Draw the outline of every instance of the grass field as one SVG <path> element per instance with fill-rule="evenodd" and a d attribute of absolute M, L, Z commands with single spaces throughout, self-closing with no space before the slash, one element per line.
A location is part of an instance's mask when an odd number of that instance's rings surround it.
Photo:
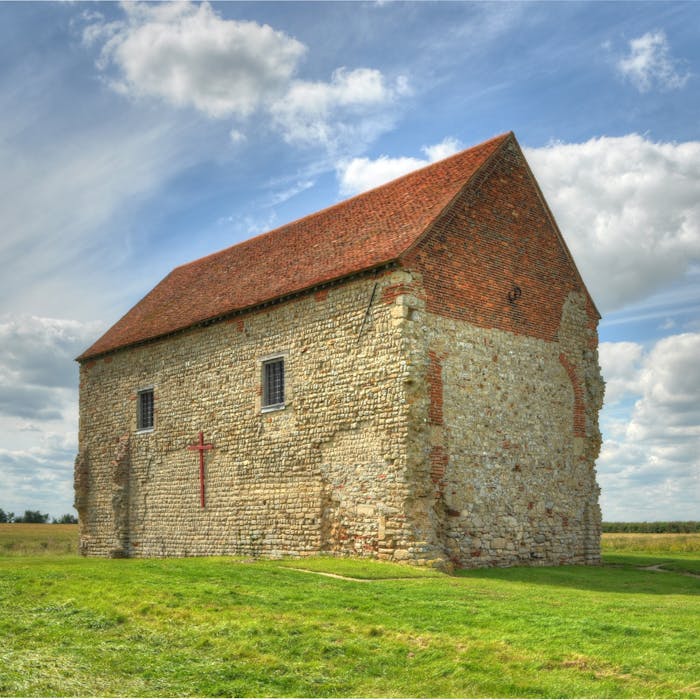
<path fill-rule="evenodd" d="M 0 524 L 0 556 L 57 555 L 74 555 L 78 553 L 78 525 L 36 524 L 12 523 L 14 524 Z"/>
<path fill-rule="evenodd" d="M 0 696 L 233 696 L 700 697 L 700 579 L 673 572 L 643 572 L 635 567 L 662 559 L 679 569 L 698 570 L 700 549 L 670 540 L 604 541 L 605 557 L 613 566 L 476 570 L 449 576 L 385 564 L 325 559 L 284 562 L 251 562 L 235 559 L 85 560 L 67 552 L 76 545 L 75 525 L 53 533 L 54 525 L 0 525 Z M 350 581 L 297 571 L 290 567 L 311 568 L 367 580 Z"/>
<path fill-rule="evenodd" d="M 609 564 L 621 564 L 641 566 L 661 565 L 663 569 L 700 573 L 700 533 L 686 534 L 666 534 L 604 533 L 602 540 L 602 550 L 605 562 Z"/>

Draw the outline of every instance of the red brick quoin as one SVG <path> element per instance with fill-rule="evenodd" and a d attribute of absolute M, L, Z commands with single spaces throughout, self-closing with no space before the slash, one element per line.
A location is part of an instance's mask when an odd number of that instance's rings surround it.
<path fill-rule="evenodd" d="M 586 437 L 585 420 L 585 406 L 583 398 L 583 391 L 577 375 L 576 368 L 568 359 L 563 352 L 559 354 L 559 361 L 568 373 L 574 392 L 574 414 L 573 418 L 574 434 L 577 437 Z"/>
<path fill-rule="evenodd" d="M 442 368 L 442 360 L 445 356 L 437 354 L 433 351 L 429 351 L 428 383 L 430 404 L 429 405 L 429 422 L 433 425 L 443 425 L 443 391 Z"/>

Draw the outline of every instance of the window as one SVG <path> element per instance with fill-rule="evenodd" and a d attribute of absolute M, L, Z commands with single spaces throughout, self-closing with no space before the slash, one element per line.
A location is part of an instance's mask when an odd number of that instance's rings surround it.
<path fill-rule="evenodd" d="M 152 430 L 154 427 L 154 390 L 152 388 L 142 390 L 138 392 L 137 411 L 137 430 Z"/>
<path fill-rule="evenodd" d="M 285 398 L 285 382 L 284 359 L 279 357 L 264 362 L 262 366 L 263 372 L 263 397 L 262 408 L 275 408 L 284 406 Z"/>

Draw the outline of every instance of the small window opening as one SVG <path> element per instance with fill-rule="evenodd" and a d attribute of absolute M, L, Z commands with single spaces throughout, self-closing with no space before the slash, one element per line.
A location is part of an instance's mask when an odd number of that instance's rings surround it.
<path fill-rule="evenodd" d="M 285 387 L 284 358 L 278 358 L 263 363 L 263 402 L 262 407 L 266 408 L 283 406 L 285 399 Z"/>
<path fill-rule="evenodd" d="M 153 389 L 146 389 L 138 392 L 137 419 L 137 430 L 146 430 L 153 429 L 154 425 L 154 393 Z"/>

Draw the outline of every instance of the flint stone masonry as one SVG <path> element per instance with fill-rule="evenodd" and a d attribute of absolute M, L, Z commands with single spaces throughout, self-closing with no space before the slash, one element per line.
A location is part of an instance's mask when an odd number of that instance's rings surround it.
<path fill-rule="evenodd" d="M 601 444 L 597 416 L 604 396 L 597 355 L 597 314 L 514 138 L 509 138 L 402 258 L 274 303 L 143 342 L 81 358 L 79 451 L 75 472 L 76 505 L 81 521 L 81 553 L 92 556 L 135 557 L 236 555 L 261 556 L 356 555 L 449 568 L 529 564 L 600 563 L 600 514 L 594 464 Z M 276 357 L 285 358 L 285 406 L 276 410 L 262 410 L 263 361 Z M 137 431 L 137 391 L 154 388 L 154 429 Z M 189 450 L 201 431 L 214 448 L 205 453 L 206 508 L 200 506 L 199 454 Z"/>
<path fill-rule="evenodd" d="M 282 556 L 325 551 L 359 554 L 409 545 L 401 504 L 407 495 L 404 462 L 406 427 L 402 361 L 404 338 L 392 324 L 390 307 L 374 306 L 367 321 L 364 317 L 376 281 L 372 276 L 331 290 L 322 300 L 310 296 L 246 318 L 243 324 L 223 323 L 160 342 L 127 350 L 82 367 L 81 458 L 88 463 L 88 479 L 80 475 L 87 498 L 81 496 L 82 548 L 88 554 L 163 556 L 234 554 Z M 261 360 L 272 353 L 286 357 L 287 391 L 285 409 L 261 413 Z M 146 385 L 155 387 L 155 429 L 140 433 L 136 429 L 136 391 Z M 198 458 L 186 447 L 195 441 L 200 429 L 215 448 L 206 454 L 206 508 L 200 508 Z M 130 451 L 131 479 L 123 474 L 125 448 Z M 130 538 L 125 542 L 123 518 L 131 520 Z M 108 463 L 111 470 L 93 468 Z M 377 283 L 387 285 L 390 274 Z"/>

